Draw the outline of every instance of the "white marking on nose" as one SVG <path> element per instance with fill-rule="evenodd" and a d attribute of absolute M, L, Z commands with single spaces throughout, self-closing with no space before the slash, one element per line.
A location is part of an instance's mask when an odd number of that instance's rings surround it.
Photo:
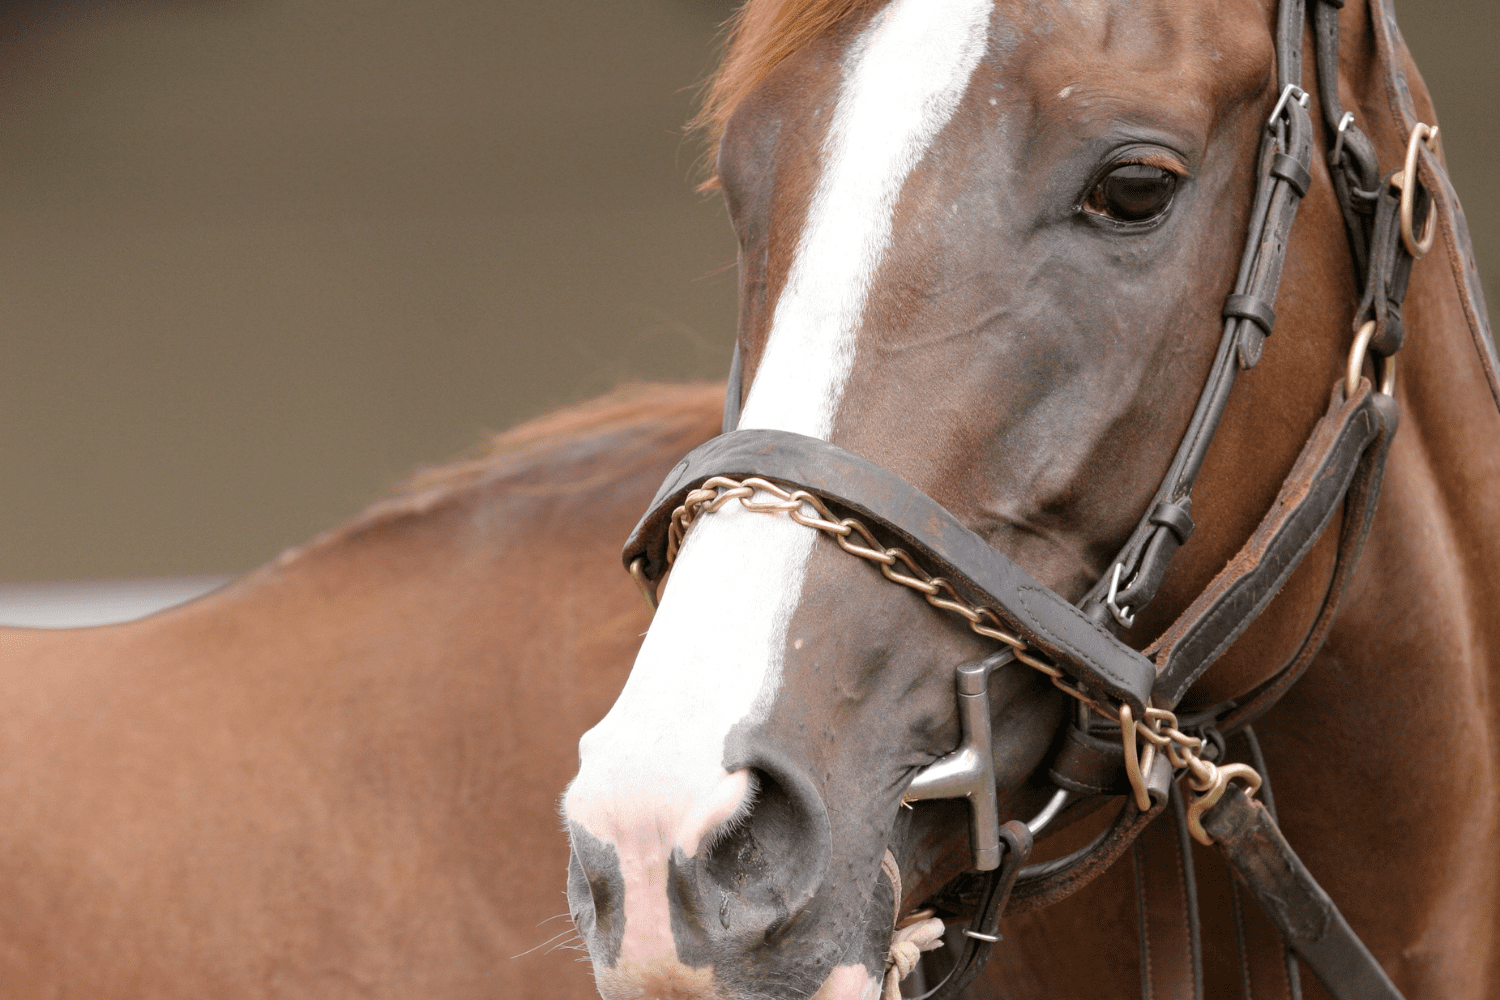
<path fill-rule="evenodd" d="M 687 855 L 692 856 L 705 844 L 705 840 L 711 841 L 733 831 L 748 815 L 754 803 L 754 785 L 749 770 L 742 768 L 725 775 L 705 798 L 690 806 L 677 833 L 677 843 Z"/>
<path fill-rule="evenodd" d="M 700 521 L 690 532 L 624 691 L 610 712 L 580 743 L 581 768 L 565 799 L 568 817 L 616 846 L 625 876 L 625 924 L 619 958 L 625 964 L 675 960 L 664 890 L 672 847 L 691 854 L 747 808 L 748 775 L 724 771 L 725 739 L 737 725 L 763 720 L 779 690 L 789 622 L 798 604 L 815 533 L 785 518 L 749 513 L 732 504 Z M 890 242 L 893 213 L 906 179 L 953 114 L 984 49 L 991 0 L 894 0 L 851 44 L 823 153 L 823 169 L 739 426 L 781 429 L 827 439 L 855 356 L 855 337 L 875 274 Z"/>
<path fill-rule="evenodd" d="M 774 313 L 771 335 L 744 408 L 740 426 L 784 429 L 826 439 L 855 355 L 855 336 L 873 278 L 889 244 L 894 209 L 906 180 L 954 112 L 984 49 L 991 0 L 895 0 L 853 43 L 846 59 L 846 73 L 824 148 L 824 169 L 792 267 Z"/>

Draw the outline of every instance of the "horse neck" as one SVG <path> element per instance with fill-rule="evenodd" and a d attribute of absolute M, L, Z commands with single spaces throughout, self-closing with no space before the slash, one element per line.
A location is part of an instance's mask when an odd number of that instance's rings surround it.
<path fill-rule="evenodd" d="M 1403 417 L 1393 443 L 1376 520 L 1340 626 L 1329 643 L 1335 652 L 1351 646 L 1350 633 L 1364 624 L 1392 637 L 1418 637 L 1420 641 L 1401 643 L 1402 655 L 1416 665 L 1462 664 L 1484 675 L 1495 659 L 1490 610 L 1500 606 L 1500 575 L 1491 570 L 1500 554 L 1500 378 L 1463 212 L 1445 177 L 1423 177 L 1434 191 L 1439 233 L 1430 255 L 1415 263 L 1403 311 L 1406 339 L 1399 356 L 1397 395 Z M 1417 120 L 1436 122 L 1430 98 L 1381 0 L 1372 0 L 1369 22 L 1358 25 L 1358 34 L 1373 32 L 1380 79 L 1366 82 L 1360 116 L 1381 150 L 1381 162 L 1400 163 L 1408 132 Z"/>

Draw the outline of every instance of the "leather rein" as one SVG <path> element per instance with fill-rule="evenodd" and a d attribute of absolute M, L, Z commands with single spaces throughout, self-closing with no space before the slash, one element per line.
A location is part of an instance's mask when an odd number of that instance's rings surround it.
<path fill-rule="evenodd" d="M 1139 652 L 1117 637 L 1155 596 L 1173 556 L 1192 533 L 1192 491 L 1238 373 L 1257 364 L 1275 324 L 1274 304 L 1297 205 L 1310 187 L 1314 129 L 1301 81 L 1306 0 L 1279 0 L 1275 32 L 1279 98 L 1262 134 L 1247 241 L 1232 294 L 1225 300 L 1221 341 L 1186 433 L 1151 504 L 1106 573 L 1076 605 L 1041 584 L 931 498 L 892 472 L 826 441 L 782 431 L 736 429 L 742 389 L 738 345 L 731 368 L 723 434 L 694 450 L 673 469 L 624 547 L 623 558 L 649 604 L 694 519 L 735 500 L 757 513 L 785 514 L 834 538 L 839 545 L 1002 645 L 1001 652 L 957 671 L 962 745 L 915 776 L 905 799 L 968 798 L 973 869 L 933 897 L 956 911 L 973 911 L 954 970 L 926 997 L 954 998 L 978 975 L 998 938 L 1001 915 L 1025 912 L 1069 896 L 1116 860 L 1177 795 L 1174 778 L 1184 773 L 1195 798 L 1173 810 L 1196 839 L 1216 846 L 1259 899 L 1284 940 L 1338 999 L 1401 996 L 1281 835 L 1271 812 L 1253 798 L 1266 768 L 1224 762 L 1223 737 L 1247 728 L 1295 682 L 1321 647 L 1368 533 L 1399 412 L 1393 395 L 1396 353 L 1403 342 L 1401 311 L 1412 264 L 1430 249 L 1435 227 L 1429 194 L 1417 180 L 1418 159 L 1435 172 L 1435 128 L 1419 124 L 1409 138 L 1403 169 L 1382 178 L 1373 145 L 1343 109 L 1338 92 L 1339 12 L 1345 0 L 1311 0 L 1317 84 L 1326 133 L 1333 143 L 1328 162 L 1362 294 L 1355 316 L 1356 333 L 1347 368 L 1268 513 L 1237 555 L 1159 638 Z M 1061 791 L 1031 824 L 999 823 L 990 730 L 989 673 L 1015 659 L 1042 671 L 1079 704 L 1049 776 Z M 1173 712 L 1190 687 L 1258 617 L 1343 508 L 1333 576 L 1313 625 L 1295 655 L 1248 694 L 1188 719 Z M 1115 821 L 1088 846 L 1055 861 L 1026 866 L 1032 838 L 1072 796 L 1075 808 L 1117 794 L 1126 800 Z M 1361 373 L 1368 354 L 1382 373 L 1379 388 Z"/>

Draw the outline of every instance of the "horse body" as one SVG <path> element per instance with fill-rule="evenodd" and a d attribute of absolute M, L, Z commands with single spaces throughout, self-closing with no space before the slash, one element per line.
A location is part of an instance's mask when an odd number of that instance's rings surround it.
<path fill-rule="evenodd" d="M 667 468 L 717 426 L 717 389 L 659 393 L 519 432 L 496 457 L 396 502 L 210 597 L 136 624 L 63 633 L 0 629 L 6 707 L 0 719 L 0 985 L 8 996 L 583 996 L 593 988 L 569 953 L 542 950 L 561 899 L 564 854 L 554 810 L 578 733 L 613 709 L 580 743 L 581 767 L 567 794 L 569 905 L 606 998 L 870 997 L 880 992 L 893 915 L 914 909 L 970 863 L 960 802 L 900 803 L 913 775 L 959 741 L 952 667 L 994 648 L 803 525 L 731 504 L 700 519 L 688 535 L 628 684 L 624 672 L 647 618 L 615 560 L 619 542 Z M 827 438 L 899 472 L 1070 600 L 1089 589 L 1149 500 L 1193 407 L 1249 213 L 1248 170 L 1275 88 L 1267 4 L 982 4 L 976 0 L 809 3 L 756 0 L 744 23 L 769 28 L 770 47 L 745 59 L 765 70 L 736 91 L 718 166 L 741 242 L 744 425 Z M 1436 187 L 1439 250 L 1414 271 L 1396 391 L 1402 409 L 1374 529 L 1337 622 L 1308 673 L 1259 724 L 1284 829 L 1408 998 L 1496 994 L 1497 816 L 1494 620 L 1500 540 L 1500 386 L 1456 199 Z M 1201 591 L 1255 528 L 1342 374 L 1356 287 L 1326 169 L 1315 156 L 1264 358 L 1236 389 L 1195 493 L 1197 530 L 1127 638 L 1144 647 Z M 1124 860 L 1070 899 L 1013 917 L 975 996 L 1136 996 L 1134 869 Z M 1001 812 L 1025 819 L 1047 802 L 1055 733 L 1073 706 L 1040 674 L 1012 663 L 989 681 Z M 1380 3 L 1344 9 L 1346 100 L 1390 167 L 1428 101 Z M 1304 638 L 1335 562 L 1330 530 L 1242 640 L 1193 688 L 1188 708 L 1241 697 L 1268 678 Z M 1200 849 L 1207 980 L 1216 994 L 1234 989 L 1229 876 Z M 1099 179 L 1123 162 L 1175 191 L 1170 209 L 1135 221 L 1098 217 Z M 1055 854 L 1082 843 L 1106 816 L 1075 817 L 1041 844 Z"/>
<path fill-rule="evenodd" d="M 647 620 L 637 592 L 617 566 L 618 539 L 676 457 L 716 427 L 721 389 L 660 389 L 540 421 L 501 438 L 495 456 L 443 474 L 444 480 L 391 502 L 214 594 L 136 623 L 66 631 L 0 629 L 0 802 L 0 995 L 13 997 L 586 997 L 595 989 L 570 942 L 562 891 L 567 851 L 555 805 L 573 765 L 572 746 L 616 696 Z"/>
<path fill-rule="evenodd" d="M 1096 581 L 1150 499 L 1187 421 L 1209 363 L 1246 228 L 1256 144 L 1277 93 L 1271 40 L 1276 5 L 829 4 L 815 30 L 793 31 L 797 3 L 753 3 L 743 24 L 797 36 L 798 44 L 729 55 L 729 65 L 774 64 L 749 85 L 730 84 L 718 170 L 740 239 L 745 403 L 740 426 L 789 430 L 830 441 L 900 473 L 1058 593 L 1076 600 Z M 684 541 L 625 696 L 581 745 L 582 766 L 565 802 L 575 845 L 569 897 L 606 998 L 870 997 L 880 991 L 894 899 L 908 913 L 966 865 L 960 809 L 947 803 L 898 808 L 913 773 L 957 744 L 951 666 L 991 648 L 799 523 L 730 505 L 698 519 Z M 1496 993 L 1497 807 L 1493 620 L 1500 470 L 1496 366 L 1456 198 L 1424 172 L 1436 204 L 1440 249 L 1414 269 L 1396 391 L 1402 414 L 1373 531 L 1334 628 L 1306 675 L 1258 725 L 1287 835 L 1407 996 L 1488 996 Z M 1127 639 L 1146 647 L 1202 591 L 1256 528 L 1343 375 L 1358 288 L 1327 169 L 1315 153 L 1311 189 L 1296 220 L 1265 357 L 1234 391 L 1195 492 L 1197 530 Z M 1125 863 L 1070 900 L 1014 918 L 984 985 L 999 995 L 1137 995 L 1130 869 Z M 1387 170 L 1399 165 L 1412 125 L 1432 112 L 1383 4 L 1344 8 L 1341 89 Z M 1265 613 L 1188 695 L 1188 710 L 1242 698 L 1273 677 L 1306 638 L 1334 568 L 1337 526 L 1325 533 Z M 1049 795 L 1045 765 L 1066 706 L 1044 678 L 1016 664 L 991 681 L 1002 816 L 1029 817 Z M 1122 161 L 1175 188 L 1170 203 L 1148 219 L 1098 220 L 1088 188 Z M 1221 992 L 1237 984 L 1229 883 L 1213 856 L 1201 851 L 1208 979 Z M 885 850 L 900 863 L 900 890 L 880 864 Z M 1086 843 L 1084 820 L 1055 841 Z"/>

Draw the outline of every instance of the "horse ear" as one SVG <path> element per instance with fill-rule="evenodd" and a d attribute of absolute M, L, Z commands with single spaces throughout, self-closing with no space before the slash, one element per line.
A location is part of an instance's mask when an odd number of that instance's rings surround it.
<path fill-rule="evenodd" d="M 1356 96 L 1368 122 L 1362 123 L 1379 150 L 1383 174 L 1402 167 L 1408 138 L 1419 122 L 1436 123 L 1431 99 L 1405 44 L 1397 24 L 1393 0 L 1368 0 L 1369 31 L 1374 41 L 1375 70 L 1366 77 L 1367 92 Z M 1500 406 L 1500 363 L 1490 331 L 1489 318 L 1465 215 L 1442 162 L 1440 145 L 1437 157 L 1422 150 L 1418 158 L 1417 174 L 1422 184 L 1429 191 L 1439 218 L 1439 246 L 1435 246 L 1432 258 L 1445 258 L 1453 273 L 1462 310 L 1496 402 Z"/>

